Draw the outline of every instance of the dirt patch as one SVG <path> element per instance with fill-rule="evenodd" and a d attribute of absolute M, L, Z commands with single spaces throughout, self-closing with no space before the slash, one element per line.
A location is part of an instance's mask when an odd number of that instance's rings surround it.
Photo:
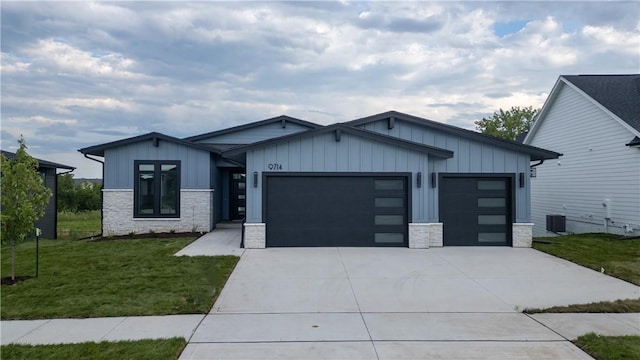
<path fill-rule="evenodd" d="M 1 278 L 1 285 L 13 285 L 27 280 L 33 278 L 33 276 L 16 276 L 13 280 L 10 275 L 9 277 L 5 277 Z"/>

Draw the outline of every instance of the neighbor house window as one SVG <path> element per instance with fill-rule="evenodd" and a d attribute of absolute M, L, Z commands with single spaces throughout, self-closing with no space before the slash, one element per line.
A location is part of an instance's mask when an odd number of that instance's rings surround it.
<path fill-rule="evenodd" d="M 179 217 L 180 174 L 180 161 L 134 161 L 135 170 L 134 197 L 134 217 Z"/>

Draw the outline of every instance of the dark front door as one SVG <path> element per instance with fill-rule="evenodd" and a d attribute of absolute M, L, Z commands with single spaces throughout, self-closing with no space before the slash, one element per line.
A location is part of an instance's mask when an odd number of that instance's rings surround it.
<path fill-rule="evenodd" d="M 511 179 L 502 177 L 448 177 L 444 176 L 441 181 L 440 192 L 440 220 L 443 224 L 443 240 L 444 246 L 504 246 L 511 245 L 511 228 L 512 224 L 511 213 Z"/>
<path fill-rule="evenodd" d="M 230 193 L 231 198 L 230 201 L 230 210 L 231 220 L 239 220 L 244 218 L 246 213 L 246 177 L 244 172 L 232 172 L 231 175 L 230 188 L 231 186 Z"/>
<path fill-rule="evenodd" d="M 263 217 L 266 223 L 267 247 L 290 246 L 407 246 L 407 177 L 365 176 L 266 176 L 265 210 Z"/>

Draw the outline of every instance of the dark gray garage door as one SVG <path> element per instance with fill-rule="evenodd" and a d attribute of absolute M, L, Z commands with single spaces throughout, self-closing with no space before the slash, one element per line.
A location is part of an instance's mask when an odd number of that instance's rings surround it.
<path fill-rule="evenodd" d="M 277 174 L 266 176 L 263 212 L 267 234 L 266 243 L 267 247 L 302 246 L 306 247 L 329 246 L 407 246 L 408 215 L 407 210 L 407 181 L 405 176 L 370 176 L 348 175 L 323 176 Z"/>
<path fill-rule="evenodd" d="M 512 238 L 511 231 L 511 178 L 497 177 L 448 177 L 444 176 L 441 181 L 440 192 L 440 220 L 443 224 L 443 242 L 445 246 L 502 246 L 511 245 Z"/>

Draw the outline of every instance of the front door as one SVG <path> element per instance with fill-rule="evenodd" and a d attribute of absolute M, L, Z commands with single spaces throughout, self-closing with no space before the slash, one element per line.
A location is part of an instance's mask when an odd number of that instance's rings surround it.
<path fill-rule="evenodd" d="M 244 218 L 246 213 L 246 178 L 245 173 L 241 172 L 231 172 L 230 191 L 230 210 L 231 220 L 240 220 Z"/>

